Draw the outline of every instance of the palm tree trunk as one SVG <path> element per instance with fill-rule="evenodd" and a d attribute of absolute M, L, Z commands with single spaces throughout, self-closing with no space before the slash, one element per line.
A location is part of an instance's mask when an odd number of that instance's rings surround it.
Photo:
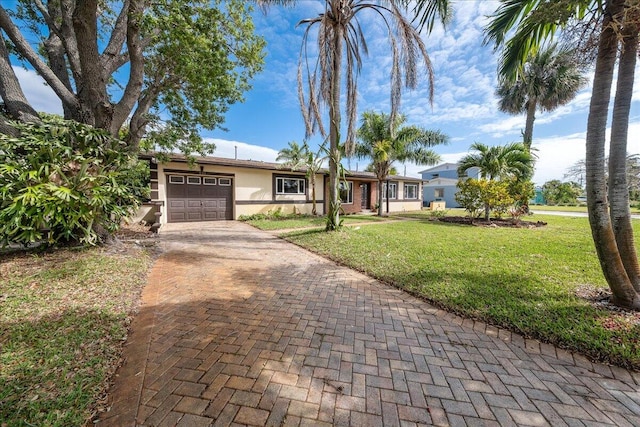
<path fill-rule="evenodd" d="M 633 19 L 637 16 L 632 16 L 630 20 L 627 16 L 622 36 L 623 49 L 619 60 L 617 85 L 612 119 L 609 161 L 609 194 L 610 210 L 613 229 L 618 249 L 627 274 L 636 292 L 640 292 L 640 268 L 635 247 L 629 202 L 629 194 L 626 170 L 628 129 L 638 44 L 638 27 Z"/>
<path fill-rule="evenodd" d="M 313 172 L 310 176 L 311 187 L 312 191 L 312 213 L 313 215 L 317 215 L 316 202 L 316 181 L 315 172 Z"/>
<path fill-rule="evenodd" d="M 535 119 L 535 114 L 537 106 L 537 103 L 535 99 L 530 99 L 528 102 L 525 129 L 523 135 L 523 142 L 528 152 L 530 152 L 531 147 L 532 143 L 533 127 Z"/>
<path fill-rule="evenodd" d="M 340 122 L 341 124 L 340 103 L 341 69 L 342 49 L 342 26 L 336 25 L 333 30 L 334 44 L 333 60 L 331 65 L 332 69 L 332 75 L 330 81 L 330 93 L 331 97 L 329 107 L 330 130 L 329 135 L 330 144 L 329 151 L 329 166 L 330 194 L 329 207 L 327 215 L 327 223 L 326 230 L 330 231 L 338 229 L 340 225 L 339 213 L 340 209 L 338 185 L 338 166 L 340 159 L 339 142 Z"/>
<path fill-rule="evenodd" d="M 618 250 L 608 209 L 605 173 L 605 134 L 610 96 L 617 49 L 617 35 L 612 26 L 614 18 L 620 17 L 625 0 L 609 0 L 606 5 L 605 16 L 599 42 L 594 81 L 587 126 L 586 147 L 586 186 L 589 220 L 596 250 L 604 276 L 613 294 L 612 302 L 618 305 L 640 309 L 640 300 L 628 277 Z"/>

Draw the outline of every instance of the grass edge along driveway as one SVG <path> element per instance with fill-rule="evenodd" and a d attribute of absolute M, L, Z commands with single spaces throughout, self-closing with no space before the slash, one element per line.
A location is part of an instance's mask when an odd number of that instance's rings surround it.
<path fill-rule="evenodd" d="M 593 245 L 586 218 L 556 217 L 536 215 L 530 219 L 548 221 L 547 227 L 528 229 L 472 227 L 425 221 L 403 221 L 382 223 L 356 229 L 348 228 L 340 232 L 327 233 L 316 230 L 294 231 L 281 236 L 287 240 L 387 283 L 407 290 L 446 310 L 516 332 L 527 338 L 533 338 L 584 354 L 596 361 L 603 361 L 629 368 L 640 369 L 640 314 L 618 313 L 596 307 L 585 299 L 576 296 L 576 289 L 591 289 L 606 288 Z"/>
<path fill-rule="evenodd" d="M 43 426 L 88 426 L 99 410 L 104 410 L 105 398 L 111 377 L 119 365 L 130 322 L 139 301 L 139 296 L 152 262 L 150 256 L 142 250 L 129 249 L 125 252 L 114 253 L 102 248 L 68 249 L 51 250 L 41 254 L 3 254 L 0 258 L 0 423 L 3 427 L 32 425 Z"/>

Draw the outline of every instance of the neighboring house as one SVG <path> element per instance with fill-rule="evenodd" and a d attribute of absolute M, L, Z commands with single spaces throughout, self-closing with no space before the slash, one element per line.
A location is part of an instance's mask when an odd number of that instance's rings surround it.
<path fill-rule="evenodd" d="M 149 160 L 151 171 L 151 202 L 146 205 L 146 220 L 154 220 L 154 213 L 158 218 L 157 223 L 209 221 L 238 219 L 242 215 L 265 213 L 279 209 L 284 213 L 299 213 L 310 214 L 312 209 L 311 189 L 304 170 L 293 170 L 278 163 L 210 157 L 196 157 L 191 164 L 184 155 L 171 154 L 169 163 L 158 163 L 152 153 L 140 157 Z M 373 173 L 361 172 L 346 173 L 346 181 L 341 192 L 342 204 L 345 213 L 355 213 L 374 209 L 377 202 L 377 182 Z M 421 209 L 421 179 L 394 176 L 389 179 L 390 191 L 389 210 L 392 212 Z M 322 215 L 327 211 L 326 201 L 328 193 L 328 172 L 323 170 L 316 174 L 316 191 L 317 213 Z"/>
<path fill-rule="evenodd" d="M 438 201 L 444 201 L 447 208 L 455 208 L 460 206 L 455 199 L 455 195 L 458 191 L 457 184 L 460 177 L 457 171 L 459 163 L 444 163 L 420 172 L 424 181 L 425 181 L 423 186 L 424 190 L 423 196 L 424 206 L 429 206 L 431 202 Z M 477 179 L 479 176 L 479 168 L 473 167 L 468 170 L 464 178 L 470 177 Z"/>
<path fill-rule="evenodd" d="M 529 204 L 536 205 L 542 205 L 546 204 L 546 203 L 543 192 L 542 187 L 535 187 L 534 192 L 534 197 L 529 202 Z M 586 198 L 585 201 L 586 203 Z"/>

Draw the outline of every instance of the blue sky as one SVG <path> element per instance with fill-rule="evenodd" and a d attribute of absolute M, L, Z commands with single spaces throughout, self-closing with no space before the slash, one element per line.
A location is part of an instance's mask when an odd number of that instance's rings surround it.
<path fill-rule="evenodd" d="M 437 25 L 431 34 L 423 37 L 435 70 L 435 95 L 433 106 L 429 105 L 427 80 L 423 78 L 417 90 L 403 93 L 401 110 L 408 118 L 408 123 L 441 130 L 450 136 L 450 145 L 435 148 L 445 161 L 455 162 L 468 151 L 469 146 L 476 141 L 493 146 L 521 140 L 521 131 L 524 127 L 524 116 L 511 116 L 499 112 L 495 95 L 497 56 L 490 46 L 483 46 L 483 28 L 498 2 L 459 0 L 454 3 L 454 20 L 444 29 Z M 203 132 L 203 136 L 214 141 L 218 148 L 214 156 L 233 157 L 237 146 L 239 159 L 274 161 L 279 149 L 286 147 L 289 141 L 303 141 L 305 132 L 297 96 L 297 66 L 304 27 L 295 27 L 301 19 L 315 16 L 322 11 L 324 1 L 299 1 L 295 8 L 271 7 L 266 14 L 255 12 L 256 31 L 267 40 L 265 68 L 255 79 L 252 90 L 246 94 L 246 102 L 230 107 L 225 125 L 228 131 Z M 539 158 L 534 181 L 539 184 L 551 179 L 561 179 L 569 166 L 584 157 L 586 124 L 591 88 L 588 84 L 573 101 L 551 113 L 538 113 L 534 130 L 534 147 L 538 149 Z M 385 31 L 372 13 L 359 18 L 369 45 L 369 57 L 365 59 L 359 81 L 358 112 L 372 111 L 389 112 L 389 74 L 390 52 Z M 32 72 L 17 69 L 23 81 L 33 81 L 24 85 L 26 94 L 40 110 L 57 111 L 61 107 L 48 88 L 39 84 Z M 640 153 L 640 90 L 634 89 L 633 103 L 629 136 L 629 153 Z M 416 176 L 426 166 L 406 164 L 407 175 Z M 362 169 L 367 165 L 367 160 L 352 160 L 351 167 Z M 317 135 L 309 141 L 313 147 L 322 141 Z M 397 165 L 398 171 L 403 172 L 403 165 Z"/>

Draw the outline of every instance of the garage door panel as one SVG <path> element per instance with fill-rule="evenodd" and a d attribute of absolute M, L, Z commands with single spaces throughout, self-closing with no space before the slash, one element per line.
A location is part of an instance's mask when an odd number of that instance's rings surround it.
<path fill-rule="evenodd" d="M 202 212 L 200 210 L 194 211 L 196 210 L 191 210 L 187 212 L 187 220 L 190 221 L 201 221 L 203 218 Z"/>
<path fill-rule="evenodd" d="M 173 222 L 204 221 L 233 219 L 233 205 L 232 201 L 233 187 L 228 185 L 222 186 L 211 184 L 211 180 L 205 186 L 203 177 L 200 177 L 201 184 L 195 184 L 196 179 L 188 179 L 189 175 L 185 175 L 184 184 L 177 184 L 167 183 L 167 193 L 168 221 Z"/>

